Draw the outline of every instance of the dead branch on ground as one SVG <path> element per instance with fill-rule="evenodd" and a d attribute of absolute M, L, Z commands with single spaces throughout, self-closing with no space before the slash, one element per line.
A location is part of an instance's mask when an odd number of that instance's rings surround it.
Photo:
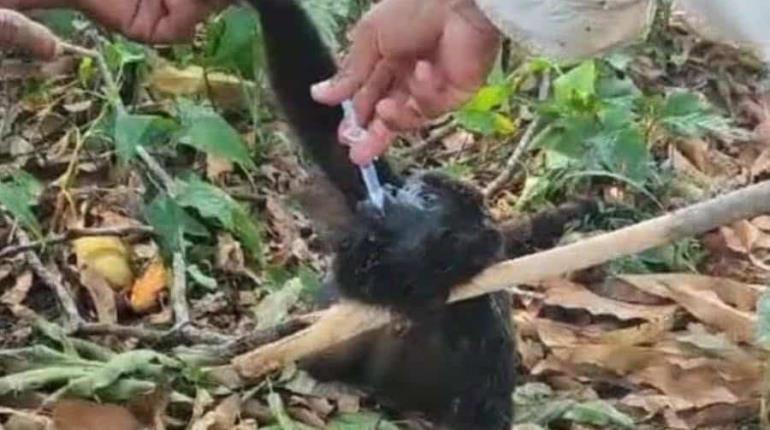
<path fill-rule="evenodd" d="M 456 288 L 450 299 L 451 303 L 510 288 L 518 284 L 536 282 L 596 266 L 624 256 L 632 255 L 686 238 L 702 234 L 724 225 L 765 214 L 770 213 L 770 180 L 628 227 L 550 250 L 503 262 L 489 268 L 467 284 Z M 258 378 L 285 365 L 318 352 L 367 332 L 380 328 L 392 321 L 392 316 L 388 311 L 381 308 L 349 302 L 343 302 L 328 309 L 317 323 L 290 336 L 235 358 L 232 363 L 241 376 L 248 379 Z"/>

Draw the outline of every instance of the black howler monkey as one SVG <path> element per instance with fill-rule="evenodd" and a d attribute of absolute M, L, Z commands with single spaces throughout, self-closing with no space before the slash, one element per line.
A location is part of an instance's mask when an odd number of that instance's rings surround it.
<path fill-rule="evenodd" d="M 331 286 L 344 297 L 371 304 L 386 306 L 403 314 L 408 324 L 403 331 L 395 326 L 371 333 L 299 363 L 318 379 L 342 381 L 368 389 L 382 404 L 402 410 L 422 412 L 439 426 L 455 429 L 501 430 L 510 428 L 512 421 L 512 393 L 514 386 L 514 347 L 508 294 L 492 294 L 448 306 L 445 302 L 452 287 L 467 281 L 492 263 L 522 252 L 527 244 L 515 238 L 516 227 L 502 228 L 495 225 L 486 211 L 481 194 L 471 186 L 437 173 L 421 173 L 402 179 L 383 160 L 376 163 L 382 182 L 389 185 L 384 213 L 377 210 L 365 201 L 366 193 L 357 168 L 349 161 L 346 148 L 337 142 L 337 130 L 342 117 L 342 108 L 320 105 L 310 97 L 310 86 L 336 73 L 334 59 L 297 0 L 249 0 L 259 12 L 273 89 L 300 143 L 342 196 L 352 219 L 336 244 Z M 569 212 L 542 218 L 563 226 Z"/>

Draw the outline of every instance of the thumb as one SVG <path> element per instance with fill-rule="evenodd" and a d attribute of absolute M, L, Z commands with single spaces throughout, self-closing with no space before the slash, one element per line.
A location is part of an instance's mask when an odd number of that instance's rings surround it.
<path fill-rule="evenodd" d="M 334 77 L 311 86 L 311 95 L 317 102 L 333 106 L 338 105 L 347 99 L 352 98 L 354 94 L 368 78 L 380 58 L 376 42 L 375 30 L 366 22 L 361 22 L 352 32 L 352 43 L 350 51 L 339 72 Z"/>

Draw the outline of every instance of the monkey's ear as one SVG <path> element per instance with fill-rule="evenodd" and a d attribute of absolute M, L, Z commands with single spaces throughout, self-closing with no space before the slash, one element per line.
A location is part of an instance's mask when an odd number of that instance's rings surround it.
<path fill-rule="evenodd" d="M 324 243 L 331 245 L 348 229 L 354 221 L 354 215 L 348 205 L 344 196 L 322 172 L 311 171 L 309 180 L 294 192 L 293 196 L 300 206 L 303 212 L 310 220 Z"/>

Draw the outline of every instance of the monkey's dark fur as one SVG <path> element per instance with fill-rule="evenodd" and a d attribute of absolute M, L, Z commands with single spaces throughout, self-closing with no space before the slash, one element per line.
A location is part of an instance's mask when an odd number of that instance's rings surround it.
<path fill-rule="evenodd" d="M 516 239 L 517 226 L 502 228 L 495 225 L 484 207 L 482 195 L 473 187 L 440 174 L 422 173 L 405 179 L 395 174 L 385 161 L 377 161 L 377 169 L 389 192 L 384 213 L 365 202 L 365 189 L 356 167 L 349 161 L 346 149 L 337 142 L 337 129 L 342 117 L 341 109 L 321 105 L 311 100 L 309 86 L 335 74 L 334 60 L 296 0 L 250 0 L 260 14 L 273 89 L 301 144 L 343 197 L 351 217 L 340 240 L 336 242 L 332 285 L 342 296 L 370 304 L 386 306 L 405 315 L 409 323 L 402 331 L 395 325 L 331 349 L 299 364 L 320 380 L 344 381 L 370 390 L 381 403 L 402 410 L 422 412 L 439 425 L 453 429 L 500 430 L 510 428 L 512 420 L 512 393 L 514 386 L 514 347 L 510 317 L 510 298 L 505 294 L 492 294 L 450 305 L 445 303 L 451 289 L 503 258 L 522 253 L 527 241 Z M 553 221 L 565 222 L 554 214 Z"/>

